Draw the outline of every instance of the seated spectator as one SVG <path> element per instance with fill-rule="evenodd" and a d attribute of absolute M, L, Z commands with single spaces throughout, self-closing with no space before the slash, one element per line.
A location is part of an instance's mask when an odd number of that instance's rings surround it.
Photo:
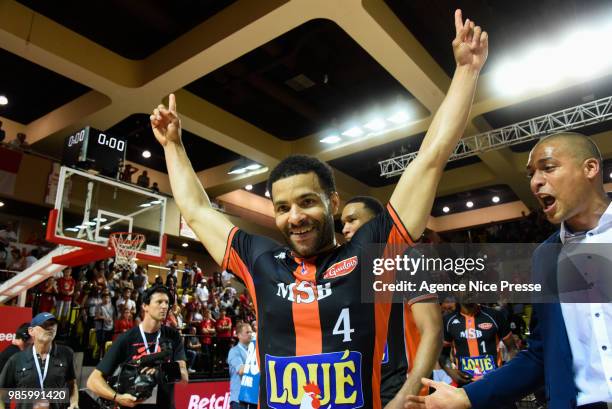
<path fill-rule="evenodd" d="M 151 190 L 154 192 L 158 193 L 160 192 L 159 189 L 158 184 L 157 182 L 153 182 L 152 187 L 151 185 Z"/>
<path fill-rule="evenodd" d="M 134 327 L 134 322 L 130 310 L 122 307 L 121 312 L 120 319 L 115 321 L 113 341 L 121 334 Z"/>
<path fill-rule="evenodd" d="M 17 133 L 16 138 L 9 143 L 10 148 L 21 149 L 25 149 L 29 147 L 29 143 L 26 140 L 26 135 L 27 134 L 19 132 L 21 133 Z"/>
<path fill-rule="evenodd" d="M 137 179 L 137 185 L 142 186 L 140 187 L 148 188 L 150 183 L 150 180 L 148 176 L 148 172 L 145 170 L 144 169 L 142 173 Z"/>
<path fill-rule="evenodd" d="M 197 361 L 199 355 L 201 355 L 202 346 L 196 335 L 196 327 L 189 327 L 187 330 L 189 335 L 185 339 L 185 350 L 187 358 L 188 367 L 188 371 L 191 373 L 197 372 L 195 370 L 195 365 Z"/>

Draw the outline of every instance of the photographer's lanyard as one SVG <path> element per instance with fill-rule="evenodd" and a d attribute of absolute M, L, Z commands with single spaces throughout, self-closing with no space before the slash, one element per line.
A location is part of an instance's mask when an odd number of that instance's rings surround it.
<path fill-rule="evenodd" d="M 45 362 L 44 373 L 41 373 L 41 370 L 38 358 L 36 352 L 35 346 L 33 344 L 32 348 L 35 365 L 36 367 L 39 380 L 41 389 L 44 389 L 44 381 L 46 378 L 51 357 L 50 350 L 47 356 L 47 358 Z"/>
<path fill-rule="evenodd" d="M 147 355 L 151 354 L 151 353 L 148 346 L 148 342 L 145 335 L 144 331 L 142 327 L 142 324 L 140 324 L 139 327 L 140 332 L 142 337 Z M 161 328 L 160 328 L 157 336 L 155 345 L 153 353 L 157 352 L 158 346 L 159 348 L 159 344 L 161 333 Z"/>

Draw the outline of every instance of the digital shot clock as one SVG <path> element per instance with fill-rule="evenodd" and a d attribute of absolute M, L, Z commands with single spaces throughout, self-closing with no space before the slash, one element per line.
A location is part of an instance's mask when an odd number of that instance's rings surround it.
<path fill-rule="evenodd" d="M 127 143 L 126 139 L 118 136 L 109 134 L 90 127 L 87 127 L 65 138 L 64 149 L 62 160 L 63 165 L 85 169 L 92 169 L 110 177 L 116 177 L 120 163 L 124 161 L 127 149 Z"/>

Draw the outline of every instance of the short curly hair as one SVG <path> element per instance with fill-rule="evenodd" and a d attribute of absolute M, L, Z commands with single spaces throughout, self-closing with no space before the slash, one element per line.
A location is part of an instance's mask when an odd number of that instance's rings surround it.
<path fill-rule="evenodd" d="M 328 196 L 336 191 L 336 185 L 331 167 L 326 163 L 312 156 L 304 155 L 290 155 L 279 163 L 272 171 L 267 182 L 267 189 L 272 197 L 272 185 L 278 180 L 297 175 L 313 172 L 317 175 L 320 185 Z"/>

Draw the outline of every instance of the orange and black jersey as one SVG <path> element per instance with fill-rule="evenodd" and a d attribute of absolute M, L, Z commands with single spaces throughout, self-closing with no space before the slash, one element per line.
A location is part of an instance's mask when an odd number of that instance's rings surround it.
<path fill-rule="evenodd" d="M 444 339 L 444 347 L 452 347 L 453 356 L 458 369 L 472 376 L 473 380 L 478 379 L 501 365 L 501 355 L 499 351 L 500 340 L 505 340 L 512 335 L 507 322 L 503 314 L 493 309 L 483 306 L 478 306 L 473 316 L 461 313 L 459 309 L 455 312 L 447 314 L 443 317 Z"/>
<path fill-rule="evenodd" d="M 373 267 L 362 259 L 370 244 L 397 245 L 412 245 L 411 239 L 392 207 L 387 204 L 387 210 L 360 228 L 351 241 L 319 256 L 307 259 L 296 257 L 288 247 L 282 246 L 267 238 L 249 234 L 234 228 L 229 236 L 223 267 L 233 272 L 244 281 L 253 299 L 258 318 L 258 357 L 262 374 L 259 404 L 261 408 L 294 409 L 311 407 L 358 408 L 380 408 L 380 363 L 383 355 L 390 308 L 389 303 L 362 303 L 361 296 L 363 281 L 373 280 L 374 276 L 368 273 Z M 377 257 L 382 257 L 386 249 Z"/>

